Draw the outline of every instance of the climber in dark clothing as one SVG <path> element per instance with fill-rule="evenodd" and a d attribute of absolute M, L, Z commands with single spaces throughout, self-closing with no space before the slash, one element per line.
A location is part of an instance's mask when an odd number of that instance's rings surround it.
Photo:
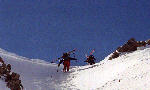
<path fill-rule="evenodd" d="M 70 60 L 78 60 L 76 58 L 72 58 L 71 59 L 70 54 L 66 53 L 64 53 L 62 57 L 61 56 L 62 60 L 61 59 L 58 65 L 58 68 L 62 62 L 64 66 L 63 71 L 64 72 L 66 72 L 66 68 L 68 72 L 69 70 L 70 64 Z"/>
<path fill-rule="evenodd" d="M 89 63 L 91 65 L 95 64 L 95 60 L 96 60 L 94 56 L 93 55 L 89 55 L 91 56 L 88 56 L 86 61 L 83 61 Z"/>

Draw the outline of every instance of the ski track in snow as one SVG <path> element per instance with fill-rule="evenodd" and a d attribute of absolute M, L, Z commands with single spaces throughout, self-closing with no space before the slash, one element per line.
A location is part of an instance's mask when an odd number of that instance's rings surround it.
<path fill-rule="evenodd" d="M 2 49 L 0 49 L 0 55 L 4 60 L 6 64 L 10 63 L 12 66 L 12 71 L 16 72 L 20 74 L 23 85 L 26 88 L 23 90 L 149 90 L 150 86 L 150 78 L 149 80 L 150 72 L 150 50 L 149 46 L 146 48 L 138 48 L 138 50 L 134 52 L 130 53 L 124 53 L 119 57 L 115 59 L 111 60 L 107 60 L 110 55 L 100 62 L 93 65 L 79 66 L 72 66 L 70 72 L 64 73 L 62 71 L 63 66 L 61 65 L 58 72 L 57 71 L 57 64 L 52 64 L 42 60 L 36 59 L 30 59 L 23 57 L 15 55 L 17 54 L 10 53 Z M 5 85 L 4 81 L 0 80 L 0 90 L 9 90 Z"/>

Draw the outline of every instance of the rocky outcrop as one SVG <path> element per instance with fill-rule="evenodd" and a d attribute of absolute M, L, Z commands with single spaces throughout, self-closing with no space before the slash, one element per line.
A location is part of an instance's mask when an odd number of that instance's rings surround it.
<path fill-rule="evenodd" d="M 137 49 L 137 47 L 143 47 L 144 46 L 145 48 L 146 45 L 150 45 L 150 40 L 144 41 L 137 41 L 133 38 L 129 39 L 123 46 L 118 47 L 111 57 L 109 57 L 109 60 L 111 60 L 115 58 L 119 57 L 120 53 L 125 52 L 129 52 L 138 50 Z"/>
<path fill-rule="evenodd" d="M 12 90 L 23 90 L 23 85 L 21 84 L 20 75 L 16 73 L 12 72 L 11 71 L 11 65 L 10 64 L 6 65 L 1 57 L 0 58 L 0 64 L 1 62 L 0 71 L 0 78 L 3 79 L 5 80 L 3 81 L 5 81 L 7 85 L 6 86 Z"/>
<path fill-rule="evenodd" d="M 150 44 L 150 40 L 147 40 L 146 42 L 149 46 Z"/>
<path fill-rule="evenodd" d="M 112 56 L 108 58 L 110 59 L 108 60 L 113 60 L 111 59 L 115 58 L 119 57 L 119 53 L 118 52 L 114 52 Z"/>
<path fill-rule="evenodd" d="M 137 41 L 133 38 L 131 38 L 131 39 L 126 42 L 128 43 L 126 43 L 122 46 L 117 49 L 118 52 L 129 52 L 137 50 L 138 45 Z"/>

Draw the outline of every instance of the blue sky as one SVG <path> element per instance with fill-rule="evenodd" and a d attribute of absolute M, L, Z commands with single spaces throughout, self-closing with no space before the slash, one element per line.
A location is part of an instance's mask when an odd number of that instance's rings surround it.
<path fill-rule="evenodd" d="M 4 49 L 17 54 L 23 56 L 30 58 L 36 58 L 43 59 L 47 61 L 50 61 L 62 55 L 63 52 L 69 51 L 75 48 L 77 48 L 76 54 L 78 59 L 78 63 L 73 63 L 77 65 L 84 64 L 85 56 L 86 52 L 88 54 L 93 49 L 97 50 L 94 54 L 98 60 L 101 60 L 116 49 L 119 46 L 125 43 L 129 38 L 133 37 L 137 40 L 146 40 L 150 38 L 150 0 L 0 0 L 0 48 Z"/>

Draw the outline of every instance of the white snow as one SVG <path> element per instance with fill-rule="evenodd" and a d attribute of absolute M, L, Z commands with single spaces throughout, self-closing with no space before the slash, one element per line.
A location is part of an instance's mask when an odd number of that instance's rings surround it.
<path fill-rule="evenodd" d="M 57 65 L 55 64 L 51 64 L 47 62 L 41 60 L 35 59 L 31 59 L 31 60 L 27 58 L 19 56 L 18 56 L 15 54 L 10 53 L 3 50 L 0 51 L 0 56 L 4 59 L 5 63 L 7 63 L 8 65 L 8 63 L 12 65 L 12 71 L 16 72 L 16 73 L 20 74 L 22 82 L 22 83 L 25 88 L 24 90 L 55 90 L 59 88 L 61 89 L 61 81 L 62 81 L 66 80 L 67 76 L 66 78 L 67 73 L 66 75 L 62 72 L 61 71 L 57 72 Z M 4 84 L 3 87 L 0 82 L 0 88 L 3 88 Z M 63 69 L 62 68 L 62 66 L 60 66 L 59 70 Z M 1 90 L 7 90 L 5 89 L 0 89 Z"/>
<path fill-rule="evenodd" d="M 53 64 L 37 59 L 30 59 L 23 57 L 15 55 L 17 54 L 10 53 L 4 50 L 0 49 L 0 56 L 4 59 L 6 63 L 10 63 L 12 65 L 13 71 L 18 73 L 21 75 L 21 79 L 24 87 L 25 87 L 25 90 L 149 90 L 150 88 L 150 77 L 149 79 L 150 73 L 150 49 L 148 45 L 147 48 L 138 48 L 138 50 L 134 52 L 128 53 L 124 53 L 119 57 L 115 59 L 111 60 L 107 60 L 109 56 L 107 57 L 102 61 L 94 65 L 78 66 L 71 67 L 71 68 L 70 72 L 66 73 L 61 72 L 63 66 L 61 65 L 58 72 L 57 71 L 57 64 Z M 0 90 L 7 90 L 5 84 L 1 79 L 0 82 Z"/>
<path fill-rule="evenodd" d="M 0 80 L 0 90 L 11 90 L 6 87 L 6 83 L 4 81 Z"/>

